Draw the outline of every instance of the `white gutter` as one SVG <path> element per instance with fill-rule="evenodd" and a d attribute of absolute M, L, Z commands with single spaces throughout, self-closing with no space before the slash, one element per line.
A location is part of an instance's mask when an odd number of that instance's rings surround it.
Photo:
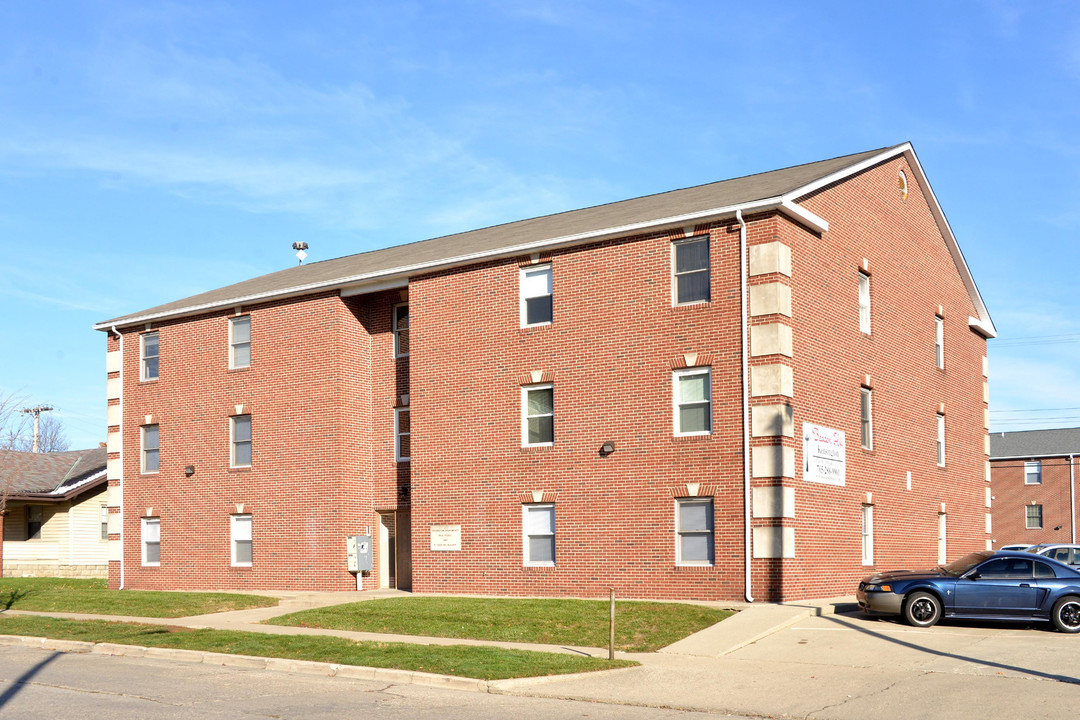
<path fill-rule="evenodd" d="M 744 560 L 745 600 L 753 603 L 751 569 L 752 558 L 751 497 L 750 479 L 751 475 L 750 456 L 749 395 L 749 368 L 748 355 L 749 351 L 748 330 L 748 281 L 746 224 L 743 219 L 741 210 L 736 210 L 735 216 L 740 225 L 740 312 L 741 334 L 741 387 L 743 472 L 744 512 Z"/>
<path fill-rule="evenodd" d="M 218 309 L 307 294 L 324 290 L 346 288 L 345 292 L 351 295 L 369 291 L 365 288 L 348 288 L 363 283 L 380 282 L 379 287 L 396 287 L 412 274 L 470 264 L 500 257 L 508 257 L 554 248 L 674 227 L 682 227 L 690 223 L 743 212 L 760 212 L 778 210 L 819 232 L 827 230 L 828 222 L 793 203 L 789 198 L 776 196 L 769 198 L 657 219 L 498 248 L 453 257 L 401 266 L 378 271 L 204 303 L 187 307 L 124 318 L 121 324 L 128 326 L 169 318 L 204 313 Z M 93 325 L 94 330 L 106 330 L 115 326 L 112 321 Z"/>
<path fill-rule="evenodd" d="M 1007 456 L 990 456 L 989 461 L 1008 460 L 1034 459 L 1053 458 L 1059 458 L 1072 457 L 1075 453 L 1068 454 L 1059 452 L 1060 453 L 1044 454 L 1034 454 Z M 992 435 L 996 433 L 991 433 Z"/>
<path fill-rule="evenodd" d="M 119 427 L 120 445 L 120 465 L 121 471 L 120 486 L 120 544 L 121 548 L 120 567 L 120 578 L 119 589 L 125 589 L 125 555 L 124 532 L 124 465 L 123 461 L 124 453 L 123 437 L 124 427 L 123 409 L 124 397 L 124 359 L 123 350 L 124 340 L 123 335 L 118 332 L 114 324 L 110 330 L 117 335 L 119 341 L 120 363 L 119 379 L 120 383 L 120 402 L 121 414 Z"/>

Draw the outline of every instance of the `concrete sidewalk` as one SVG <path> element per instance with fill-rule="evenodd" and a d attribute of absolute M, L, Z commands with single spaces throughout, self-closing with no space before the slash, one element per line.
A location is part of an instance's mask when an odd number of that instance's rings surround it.
<path fill-rule="evenodd" d="M 721 672 L 730 679 L 739 676 L 748 688 L 758 686 L 760 669 L 744 670 L 743 674 L 732 673 L 730 666 L 716 664 L 725 656 L 804 619 L 832 613 L 851 599 L 844 598 L 787 604 L 733 604 L 738 614 L 655 653 L 617 653 L 617 657 L 636 660 L 642 667 L 614 671 L 493 681 L 481 681 L 406 671 L 348 667 L 325 663 L 274 660 L 189 651 L 158 650 L 107 644 L 76 643 L 24 638 L 18 644 L 75 651 L 152 657 L 348 677 L 375 677 L 389 681 L 488 692 L 583 699 L 606 703 L 717 710 L 710 674 Z M 11 615 L 37 615 L 72 619 L 121 621 L 200 628 L 210 628 L 285 635 L 326 635 L 354 640 L 440 645 L 480 645 L 607 658 L 607 648 L 582 647 L 359 632 L 260 624 L 267 619 L 302 610 L 408 594 L 394 591 L 375 593 L 265 593 L 281 600 L 277 607 L 249 609 L 181 618 L 151 618 L 7 610 Z"/>

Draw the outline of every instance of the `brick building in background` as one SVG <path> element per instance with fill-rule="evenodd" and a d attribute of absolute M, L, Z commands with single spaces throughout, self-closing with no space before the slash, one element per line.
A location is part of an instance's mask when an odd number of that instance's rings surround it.
<path fill-rule="evenodd" d="M 991 490 L 993 497 L 992 514 L 994 549 L 1008 544 L 1077 543 L 1080 520 L 1076 491 L 1077 477 L 1080 473 L 1080 428 L 991 433 Z"/>
<path fill-rule="evenodd" d="M 375 568 L 359 578 L 363 588 L 399 586 L 422 592 L 596 596 L 613 586 L 621 597 L 785 599 L 846 593 L 875 567 L 930 565 L 989 545 L 986 341 L 995 331 L 958 246 L 909 143 L 895 147 L 296 267 L 96 325 L 108 333 L 111 585 L 136 588 L 356 588 L 346 564 L 346 536 L 373 535 Z"/>

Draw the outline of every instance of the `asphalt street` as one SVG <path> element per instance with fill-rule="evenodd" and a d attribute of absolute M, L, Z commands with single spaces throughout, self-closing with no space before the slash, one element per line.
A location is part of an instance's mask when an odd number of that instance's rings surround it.
<path fill-rule="evenodd" d="M 257 720 L 264 717 L 279 720 L 338 720 L 348 718 L 471 720 L 550 720 L 554 718 L 588 718 L 592 720 L 662 720 L 698 718 L 730 719 L 731 715 L 694 713 L 567 700 L 499 695 L 265 671 L 151 659 L 53 652 L 14 646 L 0 647 L 0 718 L 15 720 L 158 720 Z"/>

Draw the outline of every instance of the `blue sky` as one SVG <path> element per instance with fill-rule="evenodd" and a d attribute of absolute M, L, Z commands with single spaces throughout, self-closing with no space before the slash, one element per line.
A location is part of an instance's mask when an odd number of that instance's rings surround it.
<path fill-rule="evenodd" d="M 289 266 L 293 241 L 306 241 L 315 260 L 912 141 L 937 192 L 1001 335 L 990 344 L 993 430 L 1080 425 L 1080 321 L 1075 316 L 1080 242 L 1080 5 L 1072 2 L 747 3 L 465 0 L 461 2 L 221 3 L 5 3 L 0 6 L 0 302 L 4 349 L 0 354 L 0 392 L 18 392 L 56 407 L 76 448 L 104 440 L 104 335 L 89 328 L 96 322 Z"/>

